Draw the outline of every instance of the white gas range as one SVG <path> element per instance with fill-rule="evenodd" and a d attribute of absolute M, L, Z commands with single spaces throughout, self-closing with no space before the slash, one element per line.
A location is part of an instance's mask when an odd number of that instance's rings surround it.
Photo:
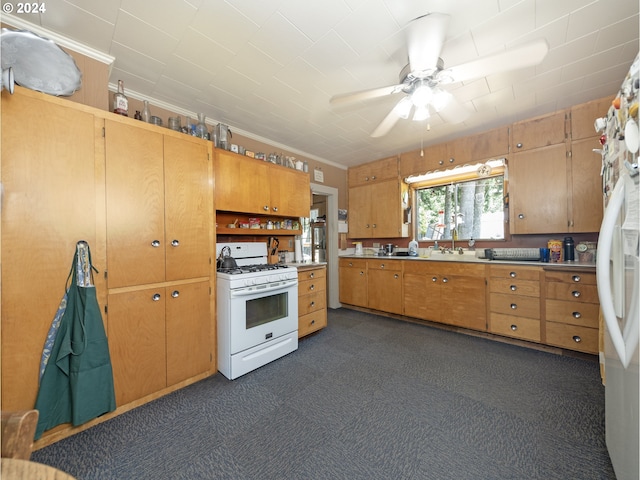
<path fill-rule="evenodd" d="M 298 346 L 298 291 L 297 268 L 280 264 L 268 265 L 267 244 L 260 242 L 217 243 L 216 249 L 218 258 L 224 247 L 229 247 L 231 256 L 236 260 L 237 268 L 223 269 L 219 268 L 217 274 L 218 370 L 226 377 L 232 380 L 296 350 Z"/>

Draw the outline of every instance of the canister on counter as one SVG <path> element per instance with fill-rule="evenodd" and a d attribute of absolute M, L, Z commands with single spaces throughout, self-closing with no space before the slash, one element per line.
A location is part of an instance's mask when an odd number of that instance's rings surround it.
<path fill-rule="evenodd" d="M 562 261 L 562 257 L 563 241 L 553 239 L 548 241 L 548 246 L 550 253 L 550 263 L 558 263 Z"/>

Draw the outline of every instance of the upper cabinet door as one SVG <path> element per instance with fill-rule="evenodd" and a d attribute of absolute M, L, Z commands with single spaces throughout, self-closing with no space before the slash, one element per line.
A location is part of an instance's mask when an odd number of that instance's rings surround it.
<path fill-rule="evenodd" d="M 309 176 L 298 171 L 274 166 L 269 169 L 271 182 L 270 189 L 270 213 L 290 217 L 309 217 L 310 213 L 310 185 Z"/>
<path fill-rule="evenodd" d="M 566 116 L 564 110 L 559 112 L 516 123 L 513 125 L 512 140 L 512 147 L 511 152 L 514 153 L 541 147 L 563 143 L 565 140 L 565 126 Z"/>
<path fill-rule="evenodd" d="M 165 280 L 164 191 L 163 152 L 163 135 L 148 129 L 110 120 L 105 120 L 107 250 L 108 288 L 161 282 Z"/>
<path fill-rule="evenodd" d="M 551 233 L 566 232 L 568 227 L 568 209 L 566 148 L 564 143 L 535 150 L 526 151 L 512 155 L 509 164 L 509 177 L 510 199 L 511 233 L 516 234 Z"/>
<path fill-rule="evenodd" d="M 208 168 L 208 148 L 202 141 L 193 141 L 190 137 L 178 138 L 167 135 L 164 139 L 164 165 L 166 240 L 166 280 L 176 280 L 209 276 L 209 249 L 211 230 L 209 223 L 211 201 Z"/>
<path fill-rule="evenodd" d="M 268 164 L 262 161 L 242 157 L 237 154 L 216 150 L 215 192 L 215 210 L 263 214 L 271 214 L 270 199 L 270 186 L 268 172 Z"/>

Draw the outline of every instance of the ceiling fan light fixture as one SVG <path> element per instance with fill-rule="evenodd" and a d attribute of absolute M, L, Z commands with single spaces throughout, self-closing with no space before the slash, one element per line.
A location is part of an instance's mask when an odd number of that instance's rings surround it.
<path fill-rule="evenodd" d="M 396 105 L 393 110 L 394 112 L 399 118 L 406 119 L 408 118 L 412 107 L 412 101 L 406 96 L 400 100 Z"/>
<path fill-rule="evenodd" d="M 427 106 L 418 106 L 420 107 L 416 107 L 413 118 L 414 121 L 422 121 L 428 119 L 430 116 L 429 110 Z"/>
<path fill-rule="evenodd" d="M 411 96 L 411 100 L 413 104 L 417 107 L 425 107 L 432 101 L 433 95 L 433 91 L 431 87 L 427 84 L 421 82 L 414 90 Z"/>
<path fill-rule="evenodd" d="M 447 91 L 437 88 L 433 91 L 433 96 L 431 104 L 436 111 L 439 112 L 447 106 L 453 96 Z"/>

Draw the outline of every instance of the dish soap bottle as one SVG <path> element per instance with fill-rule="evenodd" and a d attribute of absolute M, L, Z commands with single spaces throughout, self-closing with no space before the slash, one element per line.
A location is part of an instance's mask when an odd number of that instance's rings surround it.
<path fill-rule="evenodd" d="M 408 252 L 409 256 L 418 256 L 418 243 L 414 238 L 413 240 L 409 242 L 408 248 Z"/>

